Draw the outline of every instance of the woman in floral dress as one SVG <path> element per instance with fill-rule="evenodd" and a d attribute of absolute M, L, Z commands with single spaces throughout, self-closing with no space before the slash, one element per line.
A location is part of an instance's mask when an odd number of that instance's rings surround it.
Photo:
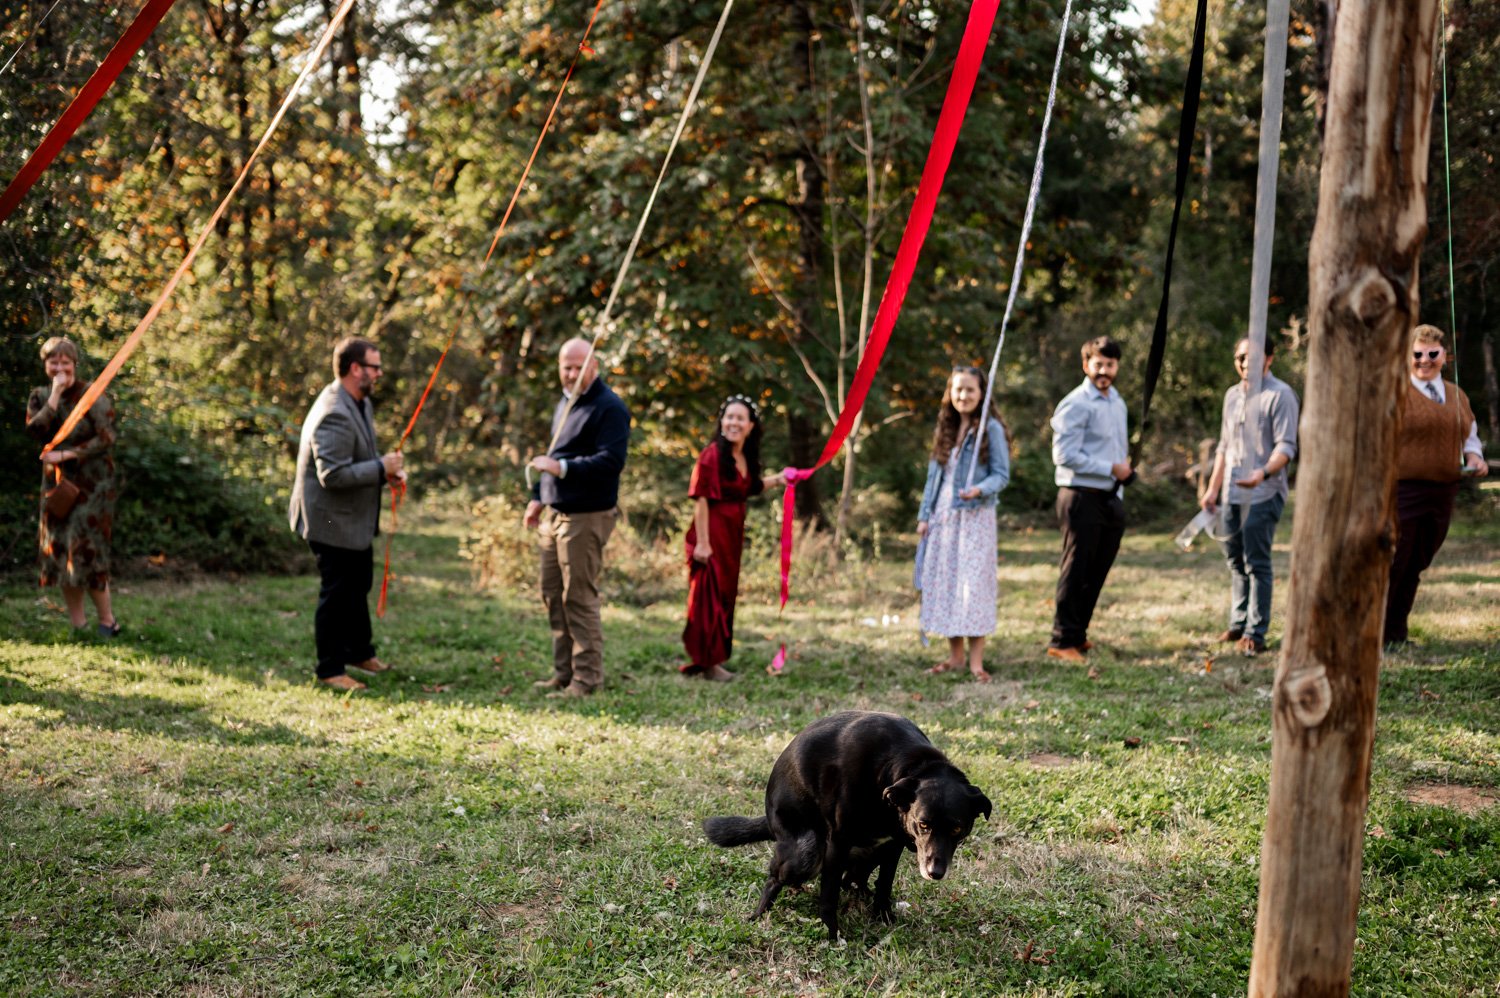
<path fill-rule="evenodd" d="M 987 682 L 991 679 L 982 662 L 985 639 L 996 628 L 997 574 L 996 508 L 999 494 L 1009 483 L 1009 435 L 994 410 L 987 417 L 983 442 L 975 453 L 987 381 L 982 368 L 955 367 L 951 374 L 942 397 L 918 522 L 921 551 L 918 579 L 922 596 L 920 620 L 923 633 L 948 637 L 950 656 L 928 671 L 938 673 L 961 669 L 965 665 L 964 642 L 968 639 L 967 667 L 976 681 Z"/>
<path fill-rule="evenodd" d="M 116 439 L 113 407 L 108 395 L 101 395 L 64 440 L 41 457 L 45 470 L 45 488 L 55 484 L 58 472 L 79 490 L 73 507 L 61 516 L 50 515 L 43 501 L 39 529 L 40 577 L 41 586 L 60 585 L 72 626 L 86 626 L 85 590 L 96 607 L 99 634 L 113 638 L 120 630 L 112 609 L 110 589 L 110 544 L 116 493 L 112 452 Z M 66 337 L 52 337 L 45 342 L 40 352 L 50 384 L 33 390 L 27 403 L 27 433 L 43 444 L 49 442 L 80 401 L 88 386 L 75 377 L 80 353 Z"/>

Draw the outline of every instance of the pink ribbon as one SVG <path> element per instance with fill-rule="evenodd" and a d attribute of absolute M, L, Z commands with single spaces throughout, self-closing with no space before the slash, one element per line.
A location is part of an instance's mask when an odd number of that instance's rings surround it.
<path fill-rule="evenodd" d="M 832 459 L 846 442 L 862 409 L 889 342 L 935 211 L 935 207 L 953 154 L 998 9 L 999 0 L 974 0 L 915 197 L 872 328 L 865 353 L 856 371 L 849 394 L 817 463 L 810 469 L 786 468 L 787 487 L 784 495 L 781 546 L 781 582 L 779 616 L 788 600 L 795 503 L 795 483 L 806 479 Z M 778 675 L 786 662 L 784 642 L 767 670 Z"/>

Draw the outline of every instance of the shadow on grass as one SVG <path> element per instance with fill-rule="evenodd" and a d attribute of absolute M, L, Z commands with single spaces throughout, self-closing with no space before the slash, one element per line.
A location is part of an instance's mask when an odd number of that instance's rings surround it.
<path fill-rule="evenodd" d="M 103 727 L 118 731 L 192 741 L 214 738 L 229 746 L 276 744 L 304 747 L 316 747 L 326 744 L 325 740 L 312 738 L 282 724 L 264 724 L 248 721 L 226 722 L 205 708 L 188 706 L 158 697 L 124 693 L 97 695 L 57 688 L 41 689 L 30 686 L 13 676 L 0 675 L 0 706 L 24 704 L 50 711 L 60 712 L 61 716 L 35 720 L 36 727 L 56 727 L 66 723 L 83 728 Z"/>

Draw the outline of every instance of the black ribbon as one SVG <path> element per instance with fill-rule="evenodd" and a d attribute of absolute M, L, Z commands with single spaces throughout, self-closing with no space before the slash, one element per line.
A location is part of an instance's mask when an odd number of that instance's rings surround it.
<path fill-rule="evenodd" d="M 1197 5 L 1191 55 L 1184 87 L 1182 111 L 1178 139 L 1174 207 L 1165 257 L 1162 294 L 1148 358 L 1142 397 L 1142 407 L 1139 428 L 1131 447 L 1131 464 L 1137 463 L 1141 444 L 1148 430 L 1151 402 L 1161 372 L 1166 343 L 1171 280 L 1179 220 L 1187 183 L 1202 83 L 1207 12 L 1207 0 L 1198 0 Z"/>

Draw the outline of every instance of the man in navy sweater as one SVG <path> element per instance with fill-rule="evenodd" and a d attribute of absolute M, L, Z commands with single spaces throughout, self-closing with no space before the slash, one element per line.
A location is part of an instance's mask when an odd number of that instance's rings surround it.
<path fill-rule="evenodd" d="M 554 443 L 545 455 L 533 456 L 528 466 L 540 473 L 524 516 L 526 528 L 539 528 L 540 587 L 550 620 L 553 643 L 553 676 L 533 684 L 550 691 L 548 697 L 582 697 L 593 693 L 603 683 L 602 656 L 603 642 L 598 581 L 602 566 L 602 552 L 616 524 L 619 480 L 626 459 L 631 418 L 622 400 L 598 376 L 598 362 L 587 340 L 575 338 L 564 343 L 559 353 L 559 374 L 564 393 L 551 420 Z"/>

